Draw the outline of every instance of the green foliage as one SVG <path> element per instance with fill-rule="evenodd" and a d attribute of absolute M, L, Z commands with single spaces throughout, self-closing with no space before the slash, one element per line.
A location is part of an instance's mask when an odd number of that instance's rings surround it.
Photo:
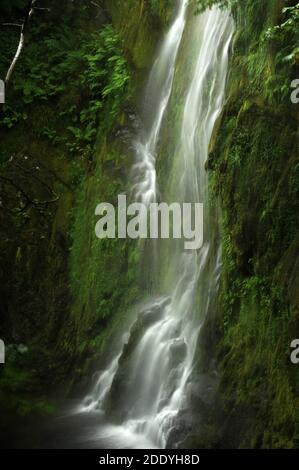
<path fill-rule="evenodd" d="M 213 6 L 217 6 L 231 9 L 235 19 L 238 32 L 237 41 L 235 45 L 235 54 L 241 54 L 239 66 L 239 74 L 242 78 L 245 71 L 249 76 L 248 85 L 248 94 L 262 94 L 270 102 L 281 103 L 289 100 L 291 81 L 294 77 L 295 69 L 299 62 L 299 51 L 298 47 L 299 37 L 299 4 L 293 5 L 293 1 L 286 1 L 286 7 L 281 10 L 281 15 L 276 1 L 246 0 L 191 0 L 197 7 L 199 13 Z M 252 25 L 249 30 L 248 26 L 249 20 Z"/>
<path fill-rule="evenodd" d="M 201 13 L 208 8 L 211 8 L 215 6 L 222 8 L 230 8 L 237 3 L 238 0 L 190 0 L 191 5 L 193 2 L 197 8 L 197 13 Z"/>
<path fill-rule="evenodd" d="M 80 332 L 80 342 L 78 347 L 83 349 L 88 345 L 91 352 L 99 354 L 103 348 L 108 346 L 112 336 L 120 329 L 119 325 L 127 321 L 129 309 L 137 300 L 140 294 L 138 287 L 138 247 L 135 242 L 127 239 L 97 239 L 95 233 L 95 227 L 97 220 L 95 213 L 96 205 L 103 201 L 109 201 L 113 203 L 117 202 L 117 195 L 124 191 L 124 181 L 119 175 L 120 169 L 126 165 L 125 157 L 120 151 L 118 144 L 111 144 L 108 152 L 105 146 L 101 148 L 97 166 L 93 175 L 89 175 L 82 183 L 73 213 L 72 242 L 70 260 L 70 284 L 73 308 L 72 313 L 73 323 L 78 325 Z M 66 337 L 62 339 L 68 349 L 67 330 Z M 108 168 L 104 165 L 109 162 Z"/>
<path fill-rule="evenodd" d="M 126 93 L 129 77 L 119 38 L 114 31 L 112 26 L 108 25 L 96 33 L 87 34 L 82 32 L 75 34 L 72 28 L 66 25 L 46 32 L 44 26 L 35 27 L 31 44 L 26 49 L 13 78 L 13 94 L 8 94 L 8 103 L 4 108 L 4 116 L 0 122 L 0 125 L 10 128 L 14 126 L 21 120 L 27 120 L 30 107 L 40 102 L 57 103 L 58 125 L 51 122 L 41 130 L 42 134 L 47 137 L 55 144 L 63 144 L 71 153 L 91 153 L 93 144 L 99 131 L 104 131 L 110 128 L 114 121 Z M 11 54 L 11 46 L 8 53 L 2 55 L 1 61 L 3 65 L 8 62 L 8 58 Z M 61 131 L 62 126 L 68 130 L 67 138 Z M 38 39 L 44 33 L 45 37 L 42 42 Z M 69 103 L 64 97 L 69 96 Z M 13 40 L 8 43 L 12 46 Z"/>
<path fill-rule="evenodd" d="M 10 210 L 2 213 L 7 219 L 2 238 L 2 249 L 9 274 L 2 283 L 3 296 L 14 313 L 15 334 L 31 347 L 32 343 L 42 345 L 49 354 L 34 353 L 29 364 L 14 363 L 5 368 L 10 375 L 2 375 L 0 382 L 1 407 L 22 414 L 51 408 L 41 397 L 53 378 L 67 388 L 83 369 L 81 355 L 101 340 L 105 320 L 109 321 L 123 301 L 134 271 L 126 278 L 127 246 L 98 243 L 94 233 L 96 204 L 123 190 L 122 172 L 126 162 L 121 151 L 103 153 L 102 160 L 107 160 L 107 175 L 104 167 L 98 166 L 99 149 L 105 142 L 128 96 L 129 75 L 121 40 L 112 25 L 90 18 L 77 6 L 78 2 L 67 2 L 72 5 L 71 14 L 67 11 L 53 21 L 47 17 L 45 23 L 35 14 L 32 19 L 25 46 L 7 91 L 5 107 L 0 110 L 0 129 L 3 145 L 1 151 L 2 171 L 19 183 L 26 193 L 44 199 L 45 187 L 39 187 L 38 178 L 44 181 L 58 196 L 53 204 L 45 204 L 37 214 L 32 205 L 26 206 L 20 193 L 12 185 L 6 184 L 2 195 Z M 8 28 L 0 32 L 1 43 L 6 45 L 0 49 L 0 77 L 4 76 L 15 53 L 19 37 L 19 29 Z M 20 155 L 21 162 L 40 162 L 23 173 L 8 161 L 12 155 Z M 13 341 L 10 323 L 5 327 L 6 341 Z M 65 373 L 76 359 L 78 366 L 72 375 Z M 17 286 L 18 296 L 11 300 L 11 286 Z M 28 369 L 37 373 L 24 374 L 18 373 Z M 94 334 L 86 331 L 94 325 Z M 73 296 L 73 310 L 71 305 L 70 291 Z M 120 277 L 119 266 L 125 275 Z M 35 378 L 41 376 L 41 385 Z M 42 297 L 39 292 L 48 292 Z M 73 233 L 77 241 L 71 240 Z"/>
<path fill-rule="evenodd" d="M 229 422 L 226 432 L 229 436 L 226 444 L 238 447 L 288 448 L 298 446 L 298 373 L 290 364 L 290 340 L 298 329 L 298 283 L 291 280 L 290 274 L 296 262 L 294 256 L 298 248 L 299 174 L 297 151 L 297 123 L 290 100 L 290 83 L 295 76 L 297 37 L 297 5 L 284 9 L 275 1 L 244 0 L 239 2 L 239 10 L 228 90 L 228 100 L 216 144 L 209 161 L 209 167 L 213 172 L 212 180 L 216 196 L 221 198 L 222 220 L 223 275 L 220 298 L 218 325 L 219 330 L 218 355 L 222 380 L 220 398 Z"/>
<path fill-rule="evenodd" d="M 172 0 L 149 0 L 150 7 L 153 13 L 157 15 L 160 15 L 164 13 L 169 8 L 173 6 L 173 4 Z"/>
<path fill-rule="evenodd" d="M 277 63 L 288 63 L 291 65 L 295 65 L 299 63 L 299 48 L 298 44 L 299 38 L 299 2 L 297 4 L 291 7 L 287 7 L 282 10 L 282 12 L 284 19 L 283 23 L 267 29 L 264 35 L 264 40 L 270 40 L 275 42 L 275 43 L 280 49 L 276 59 Z"/>
<path fill-rule="evenodd" d="M 37 396 L 32 400 L 32 391 L 38 387 L 40 389 L 40 385 L 37 386 L 37 378 L 30 369 L 30 361 L 32 361 L 32 354 L 26 354 L 23 356 L 18 352 L 18 348 L 14 348 L 10 345 L 5 366 L 0 370 L 0 405 L 3 411 L 4 419 L 6 414 L 12 413 L 24 416 L 32 412 L 43 415 L 52 414 L 55 410 L 55 405 L 41 396 Z"/>
<path fill-rule="evenodd" d="M 288 370 L 289 352 L 288 347 L 290 314 L 283 289 L 271 277 L 251 276 L 243 279 L 237 275 L 238 271 L 235 265 L 234 271 L 227 271 L 228 281 L 226 285 L 226 289 L 222 291 L 222 306 L 224 315 L 221 334 L 223 339 L 219 342 L 218 353 L 223 358 L 221 364 L 222 375 L 224 379 L 223 398 L 225 406 L 231 407 L 232 396 L 234 401 L 234 410 L 226 409 L 227 413 L 235 420 L 240 421 L 241 439 L 234 437 L 240 447 L 287 448 L 295 446 L 294 437 L 298 431 L 296 405 L 290 384 L 290 375 Z M 233 244 L 229 249 L 224 244 L 224 265 L 226 269 L 232 264 Z M 264 427 L 265 416 L 267 416 L 267 428 Z"/>

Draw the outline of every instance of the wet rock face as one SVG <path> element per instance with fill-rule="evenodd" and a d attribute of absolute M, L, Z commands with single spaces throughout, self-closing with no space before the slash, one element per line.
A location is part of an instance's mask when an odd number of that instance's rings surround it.
<path fill-rule="evenodd" d="M 187 351 L 187 346 L 184 340 L 180 338 L 175 338 L 172 342 L 170 346 L 170 352 L 169 350 L 170 356 L 169 355 L 170 367 L 172 368 L 177 368 L 180 363 L 185 359 Z"/>
<path fill-rule="evenodd" d="M 127 343 L 124 348 L 123 353 L 120 360 L 128 358 L 137 345 L 144 333 L 146 328 L 148 328 L 158 321 L 161 320 L 165 310 L 164 311 L 165 307 L 169 304 L 170 300 L 169 298 L 165 298 L 147 308 L 143 311 L 140 312 L 137 318 L 130 331 L 129 339 Z"/>
<path fill-rule="evenodd" d="M 167 448 L 194 448 L 194 436 L 196 436 L 196 442 L 201 442 L 203 447 L 209 447 L 212 441 L 217 441 L 219 436 L 219 431 L 211 425 L 215 420 L 214 414 L 216 408 L 215 406 L 217 393 L 219 385 L 219 379 L 215 373 L 200 373 L 190 379 L 187 389 L 186 408 L 180 411 L 175 420 L 174 425 L 168 436 L 167 444 Z"/>
<path fill-rule="evenodd" d="M 164 311 L 164 306 L 157 305 L 152 307 L 139 315 L 142 323 L 144 327 L 148 327 L 149 326 L 155 322 L 161 319 L 162 316 Z"/>
<path fill-rule="evenodd" d="M 112 416 L 112 419 L 117 422 L 121 422 L 125 420 L 134 404 L 135 400 L 132 396 L 129 391 L 132 390 L 132 385 L 131 381 L 135 379 L 132 376 L 132 369 L 134 366 L 132 359 L 133 354 L 140 341 L 144 335 L 145 331 L 157 322 L 161 320 L 165 311 L 165 307 L 170 303 L 170 298 L 163 298 L 139 313 L 137 318 L 131 328 L 128 341 L 124 346 L 121 357 L 120 356 L 118 370 L 114 378 L 107 401 L 106 411 L 109 416 Z"/>
<path fill-rule="evenodd" d="M 190 395 L 190 402 L 196 404 L 200 407 L 201 404 L 205 404 L 207 406 L 211 406 L 215 399 L 219 384 L 219 380 L 216 374 L 210 373 L 203 373 L 205 374 L 200 374 L 195 382 L 190 383 L 189 393 Z"/>

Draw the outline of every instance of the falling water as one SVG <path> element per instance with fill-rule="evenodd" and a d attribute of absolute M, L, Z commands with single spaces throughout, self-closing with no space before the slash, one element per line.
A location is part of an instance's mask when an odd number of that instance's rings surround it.
<path fill-rule="evenodd" d="M 159 54 L 152 69 L 145 96 L 145 105 L 144 114 L 150 115 L 148 128 L 135 143 L 136 157 L 136 162 L 132 170 L 133 182 L 133 191 L 135 194 L 135 199 L 147 204 L 156 201 L 158 192 L 156 176 L 155 160 L 158 140 L 164 115 L 168 105 L 172 87 L 178 50 L 180 45 L 186 21 L 186 13 L 187 5 L 185 1 L 180 1 L 179 4 L 178 14 L 163 43 Z"/>
<path fill-rule="evenodd" d="M 221 112 L 224 101 L 229 49 L 234 29 L 234 24 L 229 12 L 214 8 L 196 17 L 189 13 L 185 0 L 180 0 L 175 20 L 164 40 L 151 72 L 145 96 L 145 129 L 135 143 L 136 162 L 132 170 L 132 188 L 136 200 L 148 204 L 157 200 L 167 191 L 167 198 L 176 202 L 204 202 L 204 242 L 201 250 L 185 252 L 181 242 L 176 240 L 169 241 L 170 247 L 158 258 L 159 268 L 158 272 L 164 271 L 166 282 L 157 279 L 157 285 L 164 286 L 164 292 L 153 296 L 144 308 L 128 334 L 124 337 L 119 350 L 108 368 L 101 374 L 95 387 L 84 403 L 84 410 L 113 408 L 113 413 L 122 424 L 123 431 L 146 437 L 151 446 L 166 447 L 180 412 L 185 407 L 192 375 L 200 330 L 210 309 L 218 285 L 220 266 L 220 246 L 215 242 L 217 229 L 209 212 L 207 175 L 205 169 L 209 145 L 215 123 Z M 170 173 L 172 177 L 167 189 L 158 189 L 156 173 L 156 155 L 159 149 L 159 140 L 170 105 L 179 51 L 188 23 L 192 24 L 189 28 L 190 48 L 195 49 L 195 57 L 191 60 L 190 70 L 185 78 L 182 110 L 179 119 L 179 133 L 172 138 L 176 141 Z"/>

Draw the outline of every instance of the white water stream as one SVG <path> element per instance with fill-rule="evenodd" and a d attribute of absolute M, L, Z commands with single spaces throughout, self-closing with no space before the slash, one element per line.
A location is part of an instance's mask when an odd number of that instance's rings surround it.
<path fill-rule="evenodd" d="M 193 54 L 191 72 L 184 80 L 184 99 L 172 168 L 172 180 L 167 197 L 176 202 L 202 202 L 204 206 L 204 242 L 202 248 L 196 251 L 184 251 L 181 241 L 173 241 L 167 257 L 158 258 L 157 263 L 165 263 L 168 281 L 164 294 L 151 299 L 142 313 L 151 319 L 136 343 L 125 370 L 127 377 L 123 390 L 118 390 L 121 397 L 122 424 L 116 428 L 118 434 L 139 436 L 147 447 L 165 447 L 174 428 L 180 411 L 184 408 L 191 380 L 199 334 L 216 292 L 220 273 L 221 254 L 219 245 L 215 247 L 215 223 L 211 223 L 208 200 L 208 183 L 205 168 L 209 145 L 215 123 L 221 112 L 224 102 L 229 50 L 234 28 L 234 24 L 229 12 L 214 8 L 195 18 L 190 14 L 185 0 L 179 0 L 176 17 L 165 38 L 151 72 L 145 96 L 144 105 L 147 109 L 148 120 L 145 131 L 135 143 L 136 162 L 132 170 L 132 189 L 136 200 L 148 204 L 158 200 L 164 189 L 158 188 L 156 172 L 156 158 L 161 130 L 169 108 L 180 47 L 188 21 L 192 21 L 191 32 L 188 37 L 192 44 Z M 107 369 L 100 375 L 96 385 L 85 401 L 81 411 L 104 410 L 107 398 L 120 373 L 122 354 L 121 348 Z M 125 336 L 122 345 L 134 340 Z"/>

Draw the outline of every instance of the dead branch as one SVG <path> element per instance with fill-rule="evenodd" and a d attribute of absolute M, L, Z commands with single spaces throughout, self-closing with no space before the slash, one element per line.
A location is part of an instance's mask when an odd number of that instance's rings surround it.
<path fill-rule="evenodd" d="M 3 23 L 2 26 L 9 27 L 15 27 L 22 28 L 22 24 L 12 23 Z"/>
<path fill-rule="evenodd" d="M 5 181 L 9 183 L 19 192 L 20 192 L 27 202 L 27 207 L 31 205 L 36 207 L 55 203 L 59 200 L 59 196 L 55 195 L 51 200 L 40 201 L 36 199 L 32 199 L 23 189 L 23 188 L 16 183 L 10 178 L 0 175 L 0 178 Z"/>
<path fill-rule="evenodd" d="M 6 76 L 5 81 L 6 86 L 7 86 L 9 82 L 17 62 L 20 56 L 24 46 L 25 40 L 25 36 L 31 16 L 32 18 L 33 12 L 33 7 L 36 1 L 37 0 L 30 0 L 27 7 L 25 16 L 21 29 L 19 44 L 16 53 L 12 62 L 9 68 Z"/>
<path fill-rule="evenodd" d="M 30 158 L 32 161 L 33 159 L 35 163 L 42 168 L 47 172 L 55 179 L 60 183 L 67 189 L 72 192 L 74 191 L 74 188 L 70 185 L 63 179 L 53 170 L 51 169 L 38 159 L 31 157 L 27 157 Z"/>
<path fill-rule="evenodd" d="M 40 8 L 35 6 L 37 0 L 29 0 L 27 6 L 24 19 L 22 24 L 20 25 L 12 23 L 6 23 L 6 26 L 12 26 L 17 27 L 17 26 L 21 28 L 20 37 L 18 47 L 15 55 L 6 75 L 5 82 L 6 87 L 10 81 L 12 75 L 15 67 L 22 52 L 24 47 L 26 35 L 28 28 L 29 23 L 32 16 L 35 10 L 44 10 L 49 11 L 49 8 Z"/>

